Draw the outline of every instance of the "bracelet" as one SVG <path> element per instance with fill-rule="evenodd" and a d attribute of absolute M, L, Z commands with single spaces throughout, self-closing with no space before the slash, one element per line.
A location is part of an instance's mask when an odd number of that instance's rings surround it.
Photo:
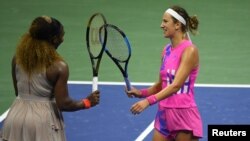
<path fill-rule="evenodd" d="M 85 108 L 85 109 L 89 109 L 91 107 L 91 103 L 90 100 L 86 99 L 83 99 L 82 102 Z"/>
<path fill-rule="evenodd" d="M 146 89 L 142 89 L 140 90 L 141 94 L 141 97 L 144 98 L 148 96 L 149 94 L 148 95 L 148 90 Z"/>
<path fill-rule="evenodd" d="M 157 99 L 155 95 L 152 95 L 146 98 L 148 101 L 150 105 L 152 105 L 156 103 L 157 103 Z"/>

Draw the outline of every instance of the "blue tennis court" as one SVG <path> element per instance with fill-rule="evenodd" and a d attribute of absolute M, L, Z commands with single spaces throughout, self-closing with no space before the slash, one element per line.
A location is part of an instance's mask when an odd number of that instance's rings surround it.
<path fill-rule="evenodd" d="M 152 137 L 153 121 L 158 106 L 155 105 L 149 108 L 139 115 L 132 115 L 129 110 L 131 105 L 139 99 L 129 99 L 124 92 L 124 85 L 121 83 L 104 83 L 98 86 L 101 92 L 101 103 L 94 108 L 88 110 L 84 110 L 71 113 L 67 112 L 64 112 L 64 117 L 66 129 L 66 133 L 68 141 L 80 141 L 84 140 L 93 141 L 101 141 L 105 140 L 114 141 L 150 141 Z M 195 89 L 196 93 L 196 99 L 203 121 L 204 138 L 199 141 L 207 141 L 207 124 L 231 124 L 235 125 L 242 124 L 250 124 L 250 87 L 247 85 L 196 85 Z M 85 97 L 92 88 L 90 84 L 78 82 L 69 82 L 69 90 L 70 94 L 73 98 L 78 99 Z M 132 84 L 139 88 L 147 87 L 150 84 L 138 84 Z M 3 118 L 4 114 L 0 117 Z"/>
<path fill-rule="evenodd" d="M 150 141 L 152 137 L 152 123 L 157 109 L 156 105 L 149 108 L 139 115 L 134 116 L 129 112 L 130 106 L 139 99 L 129 99 L 124 92 L 124 86 L 119 84 L 113 84 L 106 84 L 100 85 L 101 97 L 101 103 L 96 107 L 92 109 L 84 111 L 80 111 L 72 113 L 64 113 L 67 137 L 69 141 L 80 141 L 84 140 L 93 141 L 100 141 L 104 140 L 115 141 L 119 140 L 120 141 Z M 207 141 L 207 124 L 250 124 L 250 86 L 224 85 L 196 85 L 196 100 L 202 116 L 204 127 L 204 138 L 200 141 Z M 91 91 L 91 85 L 87 84 L 81 84 L 71 83 L 69 86 L 70 95 L 76 99 L 84 97 Z M 146 87 L 140 84 L 136 86 L 137 84 L 133 85 L 139 88 Z"/>

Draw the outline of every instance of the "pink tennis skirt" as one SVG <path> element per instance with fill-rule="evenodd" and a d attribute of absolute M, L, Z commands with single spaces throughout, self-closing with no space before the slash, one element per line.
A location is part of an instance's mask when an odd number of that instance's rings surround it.
<path fill-rule="evenodd" d="M 203 133 L 202 122 L 200 114 L 197 107 L 185 108 L 160 108 L 159 106 L 155 119 L 155 124 L 154 126 L 156 130 L 157 130 L 163 135 L 167 138 L 171 139 L 176 137 L 176 134 L 181 130 L 185 130 L 192 131 L 194 137 L 202 138 L 203 137 Z"/>

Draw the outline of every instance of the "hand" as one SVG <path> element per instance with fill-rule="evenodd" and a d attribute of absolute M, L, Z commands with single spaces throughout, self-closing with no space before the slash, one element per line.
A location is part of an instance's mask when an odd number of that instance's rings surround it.
<path fill-rule="evenodd" d="M 128 97 L 131 98 L 136 97 L 137 98 L 141 98 L 141 92 L 137 89 L 133 87 L 132 86 L 130 91 L 127 90 L 127 88 L 125 88 L 125 91 Z"/>
<path fill-rule="evenodd" d="M 91 107 L 93 107 L 97 105 L 98 103 L 99 105 L 100 96 L 100 92 L 97 90 L 93 92 L 88 96 L 87 95 L 87 99 L 91 102 Z"/>
<path fill-rule="evenodd" d="M 134 114 L 139 114 L 146 109 L 149 105 L 149 103 L 147 99 L 143 99 L 143 100 L 136 102 L 138 103 L 133 104 L 130 110 L 132 113 L 132 114 L 136 115 Z"/>

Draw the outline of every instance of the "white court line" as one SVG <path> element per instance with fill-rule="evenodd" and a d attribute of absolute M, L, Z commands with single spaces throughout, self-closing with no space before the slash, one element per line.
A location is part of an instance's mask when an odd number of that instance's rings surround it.
<path fill-rule="evenodd" d="M 195 84 L 195 87 L 219 87 L 240 88 L 250 88 L 250 85 L 246 84 Z M 101 81 L 99 82 L 98 83 L 98 84 L 103 85 L 125 85 L 125 82 L 109 82 Z M 149 86 L 155 83 L 151 82 L 131 82 L 131 85 L 144 86 Z M 92 81 L 68 81 L 68 84 L 92 84 Z"/>
<path fill-rule="evenodd" d="M 100 81 L 102 82 L 98 82 L 98 84 L 103 85 L 125 85 L 125 82 L 110 82 Z M 68 84 L 92 84 L 92 81 L 68 81 Z M 131 85 L 144 86 L 148 86 L 153 84 L 154 83 L 142 82 L 131 82 Z"/>
<path fill-rule="evenodd" d="M 250 88 L 250 85 L 243 84 L 245 85 L 237 84 L 195 84 L 195 87 L 218 87 L 235 88 Z M 137 141 L 143 141 L 148 134 L 153 130 L 154 126 L 154 119 L 147 128 L 134 140 Z M 125 83 L 123 82 L 98 82 L 98 84 L 103 85 L 125 85 Z M 155 83 L 151 82 L 153 83 L 147 82 L 132 82 L 131 85 L 144 86 L 149 86 Z M 92 84 L 92 81 L 69 81 L 69 84 Z"/>
<path fill-rule="evenodd" d="M 154 119 L 147 128 L 134 140 L 137 141 L 143 141 L 144 138 L 153 130 L 154 126 Z"/>
<path fill-rule="evenodd" d="M 195 87 L 221 87 L 238 88 L 250 88 L 250 85 L 244 84 L 243 85 L 239 84 L 195 84 Z M 123 82 L 109 82 L 102 81 L 98 82 L 98 84 L 103 85 L 125 85 L 125 83 Z M 144 86 L 149 86 L 153 84 L 153 82 L 132 82 L 131 85 Z M 92 81 L 68 81 L 68 84 L 92 84 Z M 0 117 L 0 122 L 2 122 L 5 117 L 6 117 L 9 110 L 9 109 L 3 113 Z"/>
<path fill-rule="evenodd" d="M 195 84 L 195 87 L 219 87 L 236 88 L 250 88 L 250 85 L 244 84 L 243 85 L 239 84 Z M 154 121 L 152 121 L 150 125 L 137 137 L 135 141 L 142 141 L 153 129 L 153 127 Z M 97 83 L 101 85 L 125 85 L 125 83 L 123 82 L 107 82 L 101 81 Z M 152 83 L 148 82 L 132 82 L 131 85 L 144 86 L 149 86 L 153 84 L 153 81 Z M 92 84 L 92 81 L 68 81 L 68 84 Z M 9 108 L 7 111 L 3 113 L 0 117 L 0 122 L 2 122 L 6 117 L 9 110 Z"/>
<path fill-rule="evenodd" d="M 0 122 L 2 122 L 6 117 L 9 111 L 9 109 L 3 113 L 0 117 Z"/>

